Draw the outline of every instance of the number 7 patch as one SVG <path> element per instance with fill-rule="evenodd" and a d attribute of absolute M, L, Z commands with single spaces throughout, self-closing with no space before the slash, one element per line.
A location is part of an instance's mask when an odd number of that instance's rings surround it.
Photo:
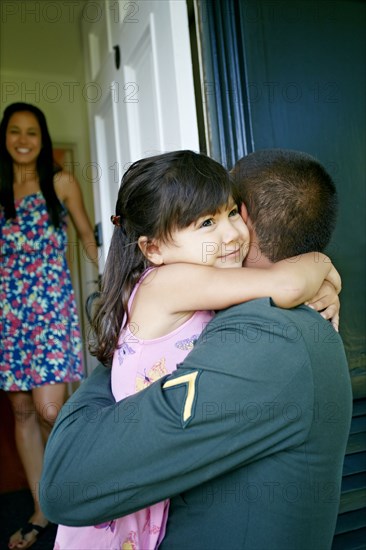
<path fill-rule="evenodd" d="M 182 416 L 182 424 L 184 428 L 188 423 L 192 417 L 193 413 L 192 412 L 196 398 L 196 385 L 198 378 L 200 372 L 196 371 L 185 375 L 179 376 L 167 381 L 163 386 L 163 389 L 167 389 L 172 388 L 177 386 L 186 385 L 186 393 Z"/>

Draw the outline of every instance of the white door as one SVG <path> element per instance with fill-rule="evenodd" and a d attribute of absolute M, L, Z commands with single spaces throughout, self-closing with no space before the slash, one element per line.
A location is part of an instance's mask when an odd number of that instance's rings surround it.
<path fill-rule="evenodd" d="M 196 114 L 186 0 L 127 1 L 123 0 L 94 0 L 85 5 L 82 21 L 87 70 L 87 79 L 84 96 L 88 102 L 90 118 L 96 219 L 101 225 L 103 238 L 102 255 L 99 263 L 102 269 L 107 255 L 113 227 L 109 217 L 113 213 L 121 176 L 131 163 L 140 158 L 167 151 L 182 149 L 199 150 L 198 132 Z"/>

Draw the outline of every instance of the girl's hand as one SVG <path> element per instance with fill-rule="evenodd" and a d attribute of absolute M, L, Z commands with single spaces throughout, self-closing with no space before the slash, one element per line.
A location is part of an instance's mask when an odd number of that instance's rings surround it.
<path fill-rule="evenodd" d="M 323 318 L 330 320 L 334 328 L 338 333 L 339 329 L 339 322 L 340 302 L 338 294 L 338 286 L 337 288 L 331 283 L 325 280 L 319 290 L 313 298 L 304 304 L 307 305 L 321 314 Z"/>
<path fill-rule="evenodd" d="M 329 272 L 325 279 L 327 281 L 332 284 L 334 288 L 336 293 L 339 294 L 341 290 L 342 286 L 341 282 L 341 278 L 338 272 L 332 264 Z M 321 287 L 319 290 L 323 289 Z"/>

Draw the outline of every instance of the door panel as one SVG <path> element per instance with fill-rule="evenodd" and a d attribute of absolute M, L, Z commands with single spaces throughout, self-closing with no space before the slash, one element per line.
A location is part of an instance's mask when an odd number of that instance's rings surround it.
<path fill-rule="evenodd" d="M 83 21 L 83 34 L 86 53 L 87 75 L 94 83 L 101 96 L 100 100 L 89 103 L 90 126 L 96 131 L 91 134 L 92 155 L 98 173 L 94 180 L 94 193 L 96 204 L 96 221 L 101 223 L 103 238 L 102 255 L 99 266 L 103 268 L 112 233 L 112 227 L 109 220 L 114 208 L 121 176 L 131 163 L 142 157 L 171 150 L 188 148 L 198 151 L 199 145 L 190 48 L 188 20 L 186 4 L 183 0 L 127 2 L 121 0 L 112 2 L 99 0 L 101 18 L 96 21 Z"/>
<path fill-rule="evenodd" d="M 220 1 L 205 3 L 205 10 L 201 15 L 204 78 L 207 89 L 214 84 L 214 93 L 206 93 L 205 97 L 211 130 L 210 155 L 230 167 L 244 153 L 266 148 L 287 148 L 305 151 L 317 157 L 325 166 L 335 181 L 339 195 L 339 210 L 337 226 L 327 251 L 342 275 L 343 282 L 341 320 L 340 329 L 346 348 L 356 398 L 365 396 L 366 272 L 364 254 L 366 242 L 365 127 L 366 113 L 365 90 L 365 72 L 366 56 L 364 32 L 366 4 L 355 0 L 340 0 L 336 2 L 320 2 L 303 0 L 275 2 L 266 0 L 233 2 L 228 0 L 225 11 Z M 243 118 L 237 118 L 237 101 L 243 104 Z M 234 45 L 238 52 L 233 58 L 225 56 L 225 52 L 234 50 Z"/>
<path fill-rule="evenodd" d="M 99 191 L 99 204 L 101 219 L 108 222 L 112 213 L 114 214 L 116 190 L 118 188 L 119 176 L 118 149 L 115 147 L 118 142 L 118 132 L 115 122 L 113 95 L 109 94 L 94 117 L 95 125 L 95 134 L 96 146 L 98 153 L 98 163 L 95 177 L 98 183 Z M 113 226 L 110 222 L 103 225 L 103 239 L 108 242 L 111 239 Z"/>
<path fill-rule="evenodd" d="M 124 77 L 124 100 L 127 105 L 127 124 L 129 141 L 131 145 L 130 152 L 130 158 L 137 159 L 147 155 L 156 149 L 159 153 L 164 149 L 163 142 L 161 112 L 159 101 L 159 76 L 157 72 L 157 58 L 155 38 L 155 27 L 154 16 L 151 14 L 141 36 L 129 41 L 129 48 L 123 49 L 122 58 Z M 121 110 L 121 123 L 125 111 Z"/>
<path fill-rule="evenodd" d="M 335 181 L 339 196 L 338 222 L 328 252 L 342 277 L 340 332 L 345 345 L 350 371 L 354 396 L 352 424 L 344 463 L 341 501 L 333 549 L 365 548 L 366 520 L 365 506 L 366 400 L 366 274 L 365 251 L 366 247 L 365 122 L 366 118 L 365 79 L 366 54 L 364 25 L 366 14 L 366 2 L 355 0 L 320 1 L 304 0 L 256 0 L 226 1 L 199 2 L 202 44 L 206 110 L 210 123 L 208 127 L 210 154 L 229 168 L 244 154 L 264 148 L 287 148 L 305 151 L 317 157 L 325 166 Z"/>

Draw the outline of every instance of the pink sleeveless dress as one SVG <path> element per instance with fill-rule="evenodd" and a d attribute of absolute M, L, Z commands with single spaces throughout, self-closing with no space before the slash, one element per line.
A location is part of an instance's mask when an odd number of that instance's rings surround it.
<path fill-rule="evenodd" d="M 131 324 L 122 330 L 119 338 L 118 345 L 113 358 L 111 378 L 112 391 L 116 402 L 145 388 L 158 379 L 173 372 L 179 364 L 193 347 L 195 341 L 213 316 L 213 311 L 197 311 L 185 323 L 165 336 L 150 340 L 142 340 L 138 338 L 137 327 Z M 100 525 L 90 527 L 75 527 L 59 526 L 55 543 L 54 550 L 125 550 L 155 550 L 159 545 L 165 534 L 169 505 L 169 499 L 132 514 Z M 142 281 L 152 269 L 148 269 L 144 274 L 135 288 L 129 300 L 129 308 Z M 132 464 L 131 469 L 132 480 L 134 473 Z"/>

